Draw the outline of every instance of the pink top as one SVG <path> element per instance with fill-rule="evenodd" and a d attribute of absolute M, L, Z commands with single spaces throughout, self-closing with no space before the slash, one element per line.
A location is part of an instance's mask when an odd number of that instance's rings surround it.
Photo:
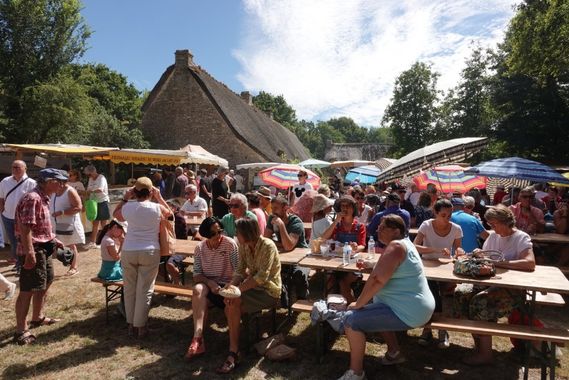
<path fill-rule="evenodd" d="M 531 218 L 527 215 L 522 213 L 522 208 L 521 203 L 519 203 L 510 206 L 515 218 L 516 222 L 516 227 L 520 230 L 525 232 L 529 234 L 536 233 L 537 226 L 536 223 L 545 224 L 543 212 L 539 209 L 533 206 L 530 206 L 530 211 L 533 218 Z"/>
<path fill-rule="evenodd" d="M 253 212 L 256 215 L 261 235 L 262 236 L 266 227 L 266 217 L 264 211 L 259 208 L 255 208 L 249 211 Z"/>

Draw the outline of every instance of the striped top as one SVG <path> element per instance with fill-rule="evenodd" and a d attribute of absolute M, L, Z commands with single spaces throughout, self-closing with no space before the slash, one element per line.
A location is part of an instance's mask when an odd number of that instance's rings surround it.
<path fill-rule="evenodd" d="M 206 241 L 202 241 L 195 249 L 194 256 L 194 275 L 201 274 L 209 279 L 221 284 L 226 284 L 230 282 L 233 276 L 233 272 L 237 269 L 239 257 L 237 245 L 234 240 L 226 236 L 222 236 L 219 246 L 215 249 L 209 248 Z"/>

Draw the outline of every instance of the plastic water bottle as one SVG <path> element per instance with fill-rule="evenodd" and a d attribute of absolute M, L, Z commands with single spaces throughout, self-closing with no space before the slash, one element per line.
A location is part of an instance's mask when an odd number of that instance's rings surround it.
<path fill-rule="evenodd" d="M 343 248 L 342 264 L 345 266 L 349 265 L 350 263 L 350 259 L 352 250 L 350 245 L 348 244 L 350 243 L 346 243 Z"/>
<path fill-rule="evenodd" d="M 368 252 L 367 259 L 370 260 L 374 259 L 375 251 L 375 242 L 373 236 L 371 236 L 368 242 Z"/>

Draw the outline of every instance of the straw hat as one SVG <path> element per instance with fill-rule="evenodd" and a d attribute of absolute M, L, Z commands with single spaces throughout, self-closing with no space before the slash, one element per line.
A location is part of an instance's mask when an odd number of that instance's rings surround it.
<path fill-rule="evenodd" d="M 322 194 L 319 194 L 314 197 L 312 208 L 310 212 L 315 213 L 321 211 L 328 207 L 332 206 L 335 202 L 331 199 Z"/>
<path fill-rule="evenodd" d="M 268 199 L 272 199 L 272 194 L 270 189 L 264 186 L 261 186 L 256 193 L 257 193 L 257 195 Z"/>
<path fill-rule="evenodd" d="M 141 177 L 136 180 L 136 181 L 134 185 L 135 189 L 139 191 L 146 189 L 150 191 L 152 190 L 153 186 L 152 181 L 147 177 Z"/>

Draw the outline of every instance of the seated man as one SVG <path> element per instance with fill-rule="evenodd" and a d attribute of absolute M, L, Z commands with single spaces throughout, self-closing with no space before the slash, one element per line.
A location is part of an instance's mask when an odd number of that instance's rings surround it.
<path fill-rule="evenodd" d="M 400 205 L 401 199 L 397 193 L 392 193 L 387 196 L 385 203 L 385 209 L 374 216 L 370 222 L 367 227 L 367 238 L 373 236 L 375 241 L 379 243 L 377 232 L 377 230 L 382 218 L 387 215 L 394 214 L 400 216 L 404 221 L 406 226 L 407 232 L 410 225 L 410 216 L 409 212 L 401 208 Z M 382 246 L 382 244 L 378 244 L 378 246 Z"/>
<path fill-rule="evenodd" d="M 270 238 L 275 234 L 277 247 L 286 252 L 291 251 L 295 248 L 307 248 L 308 245 L 305 239 L 305 234 L 304 225 L 301 219 L 297 216 L 289 212 L 289 205 L 287 199 L 281 196 L 277 196 L 271 201 L 272 213 L 267 222 L 264 234 L 264 237 Z M 281 276 L 284 278 L 289 278 L 291 287 L 296 289 L 296 294 L 298 299 L 306 299 L 308 295 L 308 279 L 309 269 L 295 265 L 284 267 Z M 285 287 L 282 298 L 283 306 L 289 305 L 290 294 L 291 290 Z"/>
<path fill-rule="evenodd" d="M 231 281 L 231 285 L 238 286 L 241 294 L 239 298 L 225 298 L 225 312 L 227 319 L 229 331 L 229 354 L 222 366 L 217 369 L 218 373 L 231 373 L 238 363 L 239 357 L 238 352 L 241 314 L 251 313 L 276 306 L 281 293 L 281 267 L 277 248 L 272 240 L 261 236 L 257 221 L 251 218 L 245 217 L 236 221 L 236 234 L 239 245 L 239 263 Z"/>
<path fill-rule="evenodd" d="M 236 234 L 236 221 L 241 218 L 246 217 L 253 219 L 257 221 L 256 215 L 252 212 L 248 210 L 248 202 L 246 196 L 240 193 L 235 193 L 231 195 L 228 206 L 229 206 L 229 213 L 224 216 L 221 220 L 224 227 L 224 234 L 229 237 L 234 238 Z"/>
<path fill-rule="evenodd" d="M 208 206 L 206 201 L 198 195 L 196 185 L 191 184 L 186 186 L 184 194 L 186 198 L 186 202 L 182 206 L 179 211 L 180 214 L 184 216 L 188 216 L 196 218 L 204 218 L 206 215 L 208 210 Z M 188 235 L 189 235 L 195 238 L 197 233 L 198 226 L 189 228 Z"/>

